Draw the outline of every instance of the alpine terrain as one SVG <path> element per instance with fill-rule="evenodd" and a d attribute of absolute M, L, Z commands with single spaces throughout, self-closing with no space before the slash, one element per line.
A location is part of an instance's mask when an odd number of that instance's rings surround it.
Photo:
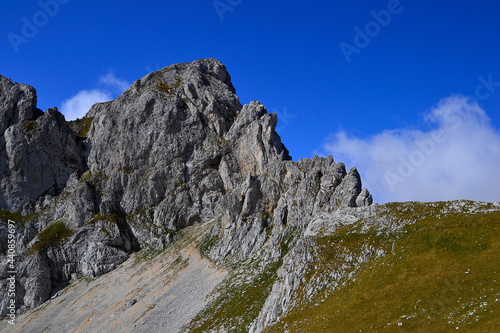
<path fill-rule="evenodd" d="M 0 76 L 0 318 L 0 332 L 370 332 L 451 332 L 500 332 L 500 204 L 468 201 L 374 204 L 370 192 L 363 188 L 359 173 L 331 157 L 304 159 L 294 162 L 275 130 L 278 118 L 259 102 L 241 105 L 225 66 L 213 58 L 173 65 L 138 79 L 116 100 L 94 105 L 82 120 L 67 121 L 57 109 L 38 110 L 36 89 Z"/>

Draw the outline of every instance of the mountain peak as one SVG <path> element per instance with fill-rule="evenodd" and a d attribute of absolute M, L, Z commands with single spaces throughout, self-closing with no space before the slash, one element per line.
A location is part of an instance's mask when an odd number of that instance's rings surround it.
<path fill-rule="evenodd" d="M 40 305 L 76 276 L 95 277 L 109 272 L 135 252 L 144 249 L 161 250 L 171 245 L 179 231 L 194 224 L 211 223 L 210 235 L 217 240 L 206 254 L 215 262 L 230 262 L 247 258 L 258 251 L 268 242 L 276 241 L 284 231 L 291 229 L 305 230 L 314 216 L 342 209 L 352 209 L 372 205 L 371 195 L 361 187 L 361 179 L 355 168 L 346 173 L 344 164 L 334 162 L 333 157 L 306 159 L 294 163 L 276 131 L 277 115 L 268 112 L 263 104 L 257 101 L 241 106 L 225 66 L 215 59 L 203 59 L 197 61 L 169 66 L 137 80 L 121 95 L 113 101 L 95 104 L 84 118 L 70 123 L 54 108 L 41 113 L 36 107 L 36 91 L 29 86 L 16 84 L 5 78 L 0 78 L 0 127 L 3 131 L 0 169 L 1 177 L 0 208 L 18 219 L 24 231 L 19 234 L 18 245 L 26 260 L 19 262 L 20 282 L 25 293 L 17 304 L 21 311 Z M 0 314 L 5 315 L 7 303 L 1 301 Z"/>

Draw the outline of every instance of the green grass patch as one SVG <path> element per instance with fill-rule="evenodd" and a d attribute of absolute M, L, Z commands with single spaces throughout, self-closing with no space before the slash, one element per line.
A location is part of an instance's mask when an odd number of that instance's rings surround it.
<path fill-rule="evenodd" d="M 30 248 L 35 252 L 39 252 L 47 249 L 50 247 L 56 247 L 60 245 L 62 241 L 74 235 L 73 231 L 67 228 L 63 221 L 56 221 L 43 230 L 38 234 L 38 241 Z"/>
<path fill-rule="evenodd" d="M 84 117 L 84 118 L 71 121 L 67 122 L 67 123 L 71 130 L 75 133 L 78 138 L 83 139 L 87 138 L 88 132 L 92 123 L 94 119 L 94 117 Z"/>
<path fill-rule="evenodd" d="M 210 250 L 213 247 L 220 241 L 220 237 L 216 236 L 211 236 L 208 232 L 201 240 L 199 244 L 199 247 L 202 254 L 206 255 Z"/>
<path fill-rule="evenodd" d="M 143 249 L 140 251 L 136 253 L 135 260 L 135 264 L 137 264 L 144 261 L 149 261 L 155 258 L 162 253 L 165 252 L 165 249 L 157 250 L 155 250 L 147 248 L 148 249 Z"/>
<path fill-rule="evenodd" d="M 77 123 L 76 130 L 77 128 L 77 133 L 76 135 L 81 138 L 86 138 L 91 125 L 94 119 L 94 117 L 87 117 L 89 118 L 84 118 L 82 119 L 78 122 Z"/>
<path fill-rule="evenodd" d="M 87 223 L 94 223 L 105 220 L 106 221 L 118 222 L 119 216 L 117 213 L 114 213 L 110 215 L 106 216 L 102 216 L 100 211 Z"/>
<path fill-rule="evenodd" d="M 191 332 L 208 332 L 224 328 L 229 332 L 248 332 L 250 326 L 258 316 L 277 278 L 277 272 L 283 263 L 283 258 L 288 252 L 292 244 L 296 237 L 297 230 L 291 229 L 284 233 L 280 243 L 280 248 L 281 254 L 279 259 L 275 261 L 267 263 L 262 267 L 264 258 L 255 257 L 247 260 L 234 262 L 230 268 L 230 274 L 218 288 L 219 296 L 204 309 L 192 322 L 187 328 Z M 219 240 L 205 235 L 204 241 L 201 242 L 200 247 L 213 246 Z"/>
<path fill-rule="evenodd" d="M 2 221 L 6 222 L 9 220 L 15 221 L 17 226 L 24 227 L 27 223 L 31 221 L 37 217 L 42 213 L 34 213 L 26 215 L 22 215 L 21 212 L 13 212 L 6 210 L 0 210 L 0 221 Z"/>
<path fill-rule="evenodd" d="M 11 220 L 17 223 L 25 220 L 27 218 L 24 216 L 19 212 L 11 212 L 7 210 L 0 210 L 0 221 L 3 221 L 8 222 L 6 221 Z"/>
<path fill-rule="evenodd" d="M 36 128 L 37 122 L 36 124 L 36 120 L 32 120 L 30 121 L 26 121 L 22 123 L 23 127 L 28 131 L 30 131 Z"/>
<path fill-rule="evenodd" d="M 271 291 L 273 285 L 277 276 L 277 270 L 281 265 L 281 261 L 270 264 L 262 271 L 251 277 L 251 279 L 239 279 L 233 275 L 226 279 L 226 283 L 219 290 L 221 293 L 217 299 L 206 307 L 195 319 L 189 327 L 189 332 L 208 332 L 222 327 L 231 332 L 248 332 L 249 326 L 257 317 Z M 239 284 L 234 282 L 239 280 Z"/>
<path fill-rule="evenodd" d="M 471 332 L 500 332 L 500 231 L 500 212 L 467 214 L 463 213 L 441 213 L 442 203 L 425 204 L 415 203 L 404 205 L 392 204 L 389 214 L 394 218 L 418 219 L 415 223 L 407 225 L 400 232 L 391 234 L 370 232 L 362 233 L 355 228 L 341 230 L 335 235 L 318 239 L 318 245 L 322 248 L 321 256 L 310 266 L 318 268 L 308 274 L 307 279 L 323 274 L 332 268 L 331 263 L 339 260 L 341 253 L 363 254 L 359 250 L 371 245 L 378 249 L 383 249 L 386 254 L 361 264 L 353 277 L 342 279 L 337 287 L 326 287 L 324 292 L 308 301 L 302 290 L 297 297 L 299 306 L 291 309 L 279 322 L 264 331 L 267 332 L 368 332 L 448 332 L 457 330 Z"/>
<path fill-rule="evenodd" d="M 87 170 L 87 171 L 83 173 L 80 177 L 79 181 L 82 183 L 91 182 L 93 178 L 93 176 L 91 170 Z"/>

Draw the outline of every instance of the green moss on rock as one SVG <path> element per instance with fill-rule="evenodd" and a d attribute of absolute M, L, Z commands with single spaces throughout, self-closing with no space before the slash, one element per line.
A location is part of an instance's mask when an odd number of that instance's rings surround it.
<path fill-rule="evenodd" d="M 39 252 L 47 249 L 51 247 L 58 247 L 62 242 L 64 240 L 74 235 L 74 232 L 66 227 L 65 223 L 62 221 L 56 221 L 43 230 L 38 234 L 38 240 L 32 247 L 33 252 Z"/>
<path fill-rule="evenodd" d="M 28 131 L 30 131 L 36 128 L 36 120 L 32 120 L 30 121 L 26 121 L 22 123 L 23 127 Z"/>
<path fill-rule="evenodd" d="M 76 135 L 81 138 L 86 138 L 91 125 L 94 119 L 94 117 L 87 117 L 89 118 L 84 118 L 79 121 L 77 125 L 77 133 Z"/>

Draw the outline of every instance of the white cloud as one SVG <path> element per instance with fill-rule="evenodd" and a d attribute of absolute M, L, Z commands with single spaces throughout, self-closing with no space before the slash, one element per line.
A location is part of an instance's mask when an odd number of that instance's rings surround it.
<path fill-rule="evenodd" d="M 99 83 L 110 87 L 115 89 L 120 94 L 124 92 L 130 85 L 127 81 L 120 79 L 115 76 L 114 71 L 111 70 L 106 74 L 100 77 L 99 79 Z"/>
<path fill-rule="evenodd" d="M 77 94 L 66 100 L 61 103 L 61 111 L 65 116 L 66 120 L 73 120 L 84 117 L 86 113 L 90 110 L 91 106 L 99 102 L 109 101 L 113 99 L 112 95 L 109 92 L 101 90 L 80 90 Z"/>
<path fill-rule="evenodd" d="M 500 179 L 498 175 L 500 163 L 500 133 L 492 128 L 485 111 L 476 103 L 462 96 L 454 96 L 444 99 L 423 118 L 433 126 L 428 131 L 401 129 L 384 131 L 365 140 L 349 136 L 346 132 L 341 131 L 331 136 L 323 146 L 325 152 L 333 155 L 336 161 L 341 161 L 350 166 L 356 165 L 361 174 L 364 184 L 374 195 L 374 201 L 381 203 L 392 201 L 408 201 L 412 200 L 427 201 L 466 199 L 488 201 L 500 201 Z"/>
<path fill-rule="evenodd" d="M 88 89 L 81 90 L 73 96 L 63 101 L 60 108 L 62 112 L 67 120 L 73 120 L 77 118 L 83 118 L 94 104 L 101 102 L 109 101 L 113 99 L 118 95 L 124 92 L 130 85 L 129 83 L 124 80 L 117 78 L 112 70 L 98 79 L 100 85 L 104 86 L 106 88 L 88 90 Z"/>

